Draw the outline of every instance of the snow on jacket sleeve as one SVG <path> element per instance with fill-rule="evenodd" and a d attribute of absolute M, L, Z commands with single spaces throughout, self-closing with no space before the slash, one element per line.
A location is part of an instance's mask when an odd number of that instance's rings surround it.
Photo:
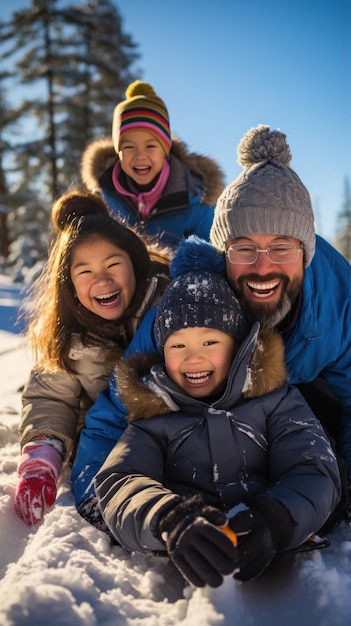
<path fill-rule="evenodd" d="M 126 409 L 117 396 L 114 373 L 111 375 L 108 388 L 100 394 L 95 403 L 86 414 L 86 424 L 81 433 L 71 476 L 75 500 L 77 506 L 87 498 L 94 493 L 93 479 L 127 426 L 126 417 Z M 139 327 L 124 354 L 126 356 L 137 353 L 157 352 L 153 329 L 156 307 L 145 315 Z"/>
<path fill-rule="evenodd" d="M 291 543 L 288 548 L 298 547 L 311 533 L 316 532 L 322 527 L 339 502 L 341 495 L 341 483 L 337 461 L 323 428 L 296 388 L 289 386 L 286 395 L 274 411 L 267 419 L 267 433 L 269 452 L 269 472 L 271 484 L 265 492 L 268 496 L 278 499 L 289 511 L 296 525 Z"/>
<path fill-rule="evenodd" d="M 105 520 L 118 542 L 127 550 L 143 552 L 154 551 L 165 551 L 165 546 L 157 536 L 156 525 L 161 512 L 170 506 L 172 501 L 177 502 L 180 497 L 164 486 L 165 479 L 164 472 L 164 453 L 160 441 L 146 430 L 139 428 L 137 424 L 131 424 L 127 429 L 105 462 L 95 479 L 95 488 Z"/>

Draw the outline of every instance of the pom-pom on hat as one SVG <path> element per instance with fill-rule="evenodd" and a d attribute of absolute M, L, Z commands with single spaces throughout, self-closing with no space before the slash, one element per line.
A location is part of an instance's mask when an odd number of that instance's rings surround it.
<path fill-rule="evenodd" d="M 302 242 L 304 247 L 304 261 L 306 267 L 311 263 L 315 249 L 315 239 L 314 218 L 310 195 L 298 176 L 290 167 L 291 154 L 289 146 L 286 141 L 286 135 L 277 130 L 271 131 L 269 126 L 261 125 L 250 129 L 244 136 L 238 145 L 238 162 L 244 169 L 237 179 L 227 186 L 217 200 L 210 236 L 211 241 L 219 250 L 224 251 L 226 241 L 255 234 L 267 234 L 280 235 L 294 238 Z"/>
<path fill-rule="evenodd" d="M 175 332 L 181 329 L 198 327 L 213 328 L 221 331 L 231 336 L 240 344 L 246 336 L 249 330 L 248 324 L 244 317 L 239 303 L 225 278 L 218 273 L 207 271 L 193 271 L 182 274 L 174 279 L 165 291 L 158 304 L 156 313 L 154 329 L 157 343 L 161 351 L 168 337 Z"/>
<path fill-rule="evenodd" d="M 126 100 L 121 102 L 115 107 L 113 120 L 112 133 L 112 137 L 116 153 L 120 150 L 121 139 L 124 133 L 131 130 L 142 130 L 147 131 L 152 134 L 161 145 L 167 157 L 170 151 L 172 143 L 168 111 L 165 104 L 162 99 L 157 96 L 152 86 L 148 83 L 137 80 L 129 85 L 126 91 Z"/>

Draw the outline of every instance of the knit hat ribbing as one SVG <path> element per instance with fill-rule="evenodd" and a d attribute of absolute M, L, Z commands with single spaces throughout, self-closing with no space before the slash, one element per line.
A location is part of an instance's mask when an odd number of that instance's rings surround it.
<path fill-rule="evenodd" d="M 126 100 L 121 102 L 115 107 L 112 128 L 112 137 L 116 153 L 120 150 L 121 139 L 124 133 L 131 130 L 143 130 L 152 134 L 161 145 L 167 157 L 172 144 L 168 111 L 163 100 L 159 98 L 150 84 L 137 80 L 129 85 L 126 91 Z"/>
<path fill-rule="evenodd" d="M 304 247 L 304 259 L 306 267 L 311 263 L 315 249 L 315 241 L 314 218 L 310 195 L 297 174 L 289 167 L 291 158 L 290 149 L 286 141 L 286 135 L 278 131 L 271 131 L 269 126 L 260 125 L 251 129 L 244 135 L 238 147 L 238 163 L 245 169 L 222 193 L 217 201 L 210 236 L 211 241 L 219 250 L 224 251 L 226 241 L 252 234 L 275 234 L 294 238 L 302 242 Z"/>
<path fill-rule="evenodd" d="M 249 331 L 249 327 L 242 313 L 239 303 L 224 277 L 217 273 L 206 271 L 193 271 L 185 273 L 174 279 L 165 291 L 158 304 L 155 321 L 155 335 L 158 347 L 162 350 L 167 339 L 172 333 L 184 328 L 203 327 L 214 328 L 230 335 L 240 344 Z"/>

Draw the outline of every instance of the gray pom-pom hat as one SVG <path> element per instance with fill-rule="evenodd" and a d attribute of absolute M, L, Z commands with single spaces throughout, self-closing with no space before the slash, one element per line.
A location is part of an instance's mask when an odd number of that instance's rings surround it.
<path fill-rule="evenodd" d="M 315 249 L 315 240 L 314 217 L 310 195 L 300 179 L 290 166 L 291 156 L 289 145 L 286 141 L 286 135 L 277 130 L 271 131 L 269 126 L 261 125 L 250 129 L 244 136 L 238 145 L 238 162 L 244 169 L 237 179 L 227 186 L 217 200 L 210 236 L 211 242 L 219 251 L 225 251 L 225 242 L 240 237 L 258 234 L 280 235 L 294 238 L 302 242 L 304 249 L 304 262 L 306 267 L 311 263 Z"/>

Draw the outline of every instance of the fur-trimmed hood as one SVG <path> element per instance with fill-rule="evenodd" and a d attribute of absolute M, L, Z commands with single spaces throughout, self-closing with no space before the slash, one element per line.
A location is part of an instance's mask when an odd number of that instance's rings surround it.
<path fill-rule="evenodd" d="M 161 355 L 144 355 L 136 354 L 121 360 L 115 370 L 116 381 L 119 392 L 119 398 L 125 406 L 128 412 L 128 422 L 131 423 L 140 419 L 149 419 L 157 415 L 162 415 L 170 413 L 175 410 L 175 406 L 170 401 L 170 397 L 154 384 L 145 384 L 147 376 L 152 366 L 161 362 Z M 284 346 L 280 335 L 269 329 L 259 330 L 251 355 L 247 355 L 245 382 L 240 391 L 241 397 L 246 400 L 265 395 L 282 386 L 287 381 L 287 373 L 284 361 Z M 233 362 L 235 363 L 239 354 L 238 352 Z M 244 352 L 250 350 L 246 345 Z"/>
<path fill-rule="evenodd" d="M 224 186 L 224 176 L 222 171 L 218 164 L 211 158 L 207 156 L 194 153 L 188 151 L 186 144 L 173 135 L 172 137 L 172 145 L 170 154 L 187 165 L 190 170 L 201 176 L 204 186 L 204 192 L 201 200 L 206 204 L 212 205 L 216 203 L 218 197 L 223 190 Z M 83 154 L 81 164 L 81 174 L 82 180 L 89 191 L 94 192 L 100 191 L 100 179 L 103 173 L 109 168 L 116 163 L 118 157 L 115 151 L 112 139 L 104 138 L 94 141 L 88 145 Z"/>

